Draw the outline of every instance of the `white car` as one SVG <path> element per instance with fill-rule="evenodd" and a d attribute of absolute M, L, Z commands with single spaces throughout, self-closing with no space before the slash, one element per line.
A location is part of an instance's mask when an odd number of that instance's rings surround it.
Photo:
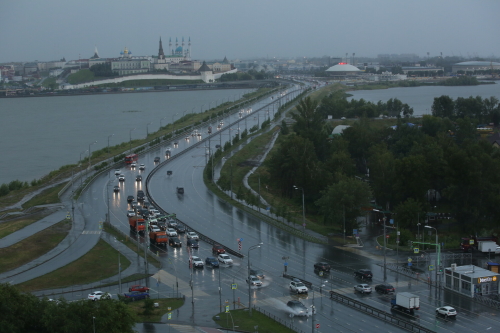
<path fill-rule="evenodd" d="M 178 235 L 175 229 L 171 228 L 167 228 L 166 232 L 167 236 L 172 237 L 177 237 Z"/>
<path fill-rule="evenodd" d="M 372 288 L 367 284 L 359 284 L 354 286 L 354 291 L 357 291 L 361 293 L 370 293 L 372 292 Z"/>
<path fill-rule="evenodd" d="M 161 215 L 161 213 L 156 209 L 150 209 L 150 213 L 155 217 Z"/>
<path fill-rule="evenodd" d="M 196 256 L 192 256 L 192 261 L 193 267 L 197 267 L 202 268 L 204 267 L 204 263 L 202 259 Z"/>
<path fill-rule="evenodd" d="M 308 289 L 303 282 L 297 279 L 295 279 L 291 281 L 289 285 L 290 290 L 295 292 L 298 294 L 304 293 L 308 293 Z"/>
<path fill-rule="evenodd" d="M 500 254 L 500 246 L 497 246 L 495 250 L 495 254 Z"/>
<path fill-rule="evenodd" d="M 187 234 L 186 234 L 188 239 L 190 239 L 199 240 L 199 236 L 194 232 L 187 232 Z"/>
<path fill-rule="evenodd" d="M 156 225 L 150 225 L 150 231 L 153 232 L 159 232 L 162 230 Z"/>
<path fill-rule="evenodd" d="M 122 174 L 120 174 L 118 178 L 119 181 L 125 181 L 125 176 Z"/>
<path fill-rule="evenodd" d="M 131 217 L 136 216 L 136 214 L 134 210 L 128 210 L 127 213 L 127 217 Z"/>
<path fill-rule="evenodd" d="M 131 168 L 135 168 L 137 166 L 137 162 L 133 161 L 131 164 Z"/>
<path fill-rule="evenodd" d="M 139 169 L 140 170 L 145 170 L 145 164 L 140 164 Z"/>
<path fill-rule="evenodd" d="M 451 316 L 455 317 L 457 316 L 457 312 L 453 307 L 449 306 L 445 306 L 437 308 L 436 309 L 436 315 L 442 315 L 446 317 L 451 317 Z"/>
<path fill-rule="evenodd" d="M 219 254 L 218 257 L 218 261 L 224 264 L 231 265 L 233 264 L 233 260 L 228 256 L 230 255 L 224 254 Z"/>
<path fill-rule="evenodd" d="M 247 278 L 246 282 L 251 285 L 254 286 L 261 287 L 262 285 L 262 284 L 261 280 L 257 277 L 253 275 L 251 275 Z"/>
<path fill-rule="evenodd" d="M 94 301 L 104 299 L 111 299 L 111 294 L 106 292 L 100 291 L 94 291 L 88 295 L 88 299 Z"/>
<path fill-rule="evenodd" d="M 122 174 L 121 173 L 120 169 L 116 169 L 114 174 L 118 176 L 118 175 Z"/>

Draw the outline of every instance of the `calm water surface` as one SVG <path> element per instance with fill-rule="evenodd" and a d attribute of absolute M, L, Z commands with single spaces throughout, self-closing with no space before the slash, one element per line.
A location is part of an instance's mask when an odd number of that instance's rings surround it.
<path fill-rule="evenodd" d="M 129 141 L 130 136 L 134 139 L 144 138 L 147 132 L 157 131 L 161 125 L 166 125 L 190 112 L 200 112 L 228 100 L 238 99 L 243 94 L 253 91 L 248 89 L 226 90 L 130 93 L 77 96 L 43 97 L 0 99 L 0 151 L 4 157 L 0 167 L 0 184 L 14 180 L 29 181 L 40 178 L 64 165 L 76 163 L 80 158 L 88 157 L 89 145 L 97 140 L 97 143 L 90 146 L 92 152 L 108 146 L 108 136 L 113 135 L 109 140 L 110 146 Z"/>
<path fill-rule="evenodd" d="M 349 100 L 353 98 L 357 100 L 362 99 L 375 103 L 379 101 L 386 102 L 391 98 L 397 98 L 414 109 L 414 115 L 430 114 L 433 101 L 435 97 L 439 97 L 443 95 L 447 95 L 454 99 L 461 97 L 480 96 L 483 98 L 487 98 L 494 96 L 500 100 L 500 84 L 488 84 L 488 85 L 449 87 L 441 86 L 434 87 L 428 86 L 421 87 L 395 88 L 379 90 L 363 90 L 350 92 L 353 96 Z"/>

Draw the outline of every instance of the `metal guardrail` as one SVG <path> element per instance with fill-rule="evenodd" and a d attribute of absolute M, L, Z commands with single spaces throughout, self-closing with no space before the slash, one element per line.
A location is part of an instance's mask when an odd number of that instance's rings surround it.
<path fill-rule="evenodd" d="M 436 331 L 434 331 L 426 328 L 422 326 L 397 317 L 371 306 L 365 304 L 361 302 L 340 294 L 334 291 L 330 291 L 330 298 L 342 304 L 350 307 L 373 317 L 401 328 L 414 333 L 422 332 L 431 333 Z"/>
<path fill-rule="evenodd" d="M 475 294 L 474 296 L 474 300 L 480 303 L 485 305 L 496 309 L 500 309 L 500 302 L 496 300 L 489 298 L 486 296 Z"/>
<path fill-rule="evenodd" d="M 282 276 L 291 280 L 296 279 L 297 279 L 304 283 L 308 288 L 310 288 L 312 287 L 312 283 L 303 279 L 290 275 L 284 272 Z"/>
<path fill-rule="evenodd" d="M 272 319 L 277 322 L 286 327 L 296 332 L 301 333 L 306 333 L 297 327 L 289 322 L 268 312 L 263 309 L 262 308 L 253 306 L 255 307 L 253 309 Z"/>

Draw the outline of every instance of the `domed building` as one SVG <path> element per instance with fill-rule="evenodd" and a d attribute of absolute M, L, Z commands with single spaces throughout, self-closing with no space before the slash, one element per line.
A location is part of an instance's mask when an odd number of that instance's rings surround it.
<path fill-rule="evenodd" d="M 333 66 L 327 69 L 326 72 L 331 76 L 341 78 L 345 78 L 359 74 L 361 71 L 360 69 L 354 66 L 347 63 L 340 63 L 338 64 Z"/>
<path fill-rule="evenodd" d="M 493 69 L 494 70 L 500 70 L 500 63 L 496 62 L 486 61 L 465 61 L 467 62 L 463 62 L 452 65 L 452 71 L 453 73 L 457 73 L 458 71 L 469 72 L 473 72 L 477 70 L 485 71 Z"/>

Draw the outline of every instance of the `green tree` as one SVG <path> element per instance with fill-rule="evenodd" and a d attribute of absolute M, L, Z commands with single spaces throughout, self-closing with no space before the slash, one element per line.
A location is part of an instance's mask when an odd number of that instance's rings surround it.
<path fill-rule="evenodd" d="M 434 101 L 431 108 L 432 112 L 432 115 L 436 117 L 448 118 L 453 119 L 455 114 L 455 105 L 453 99 L 446 95 L 442 95 L 442 96 L 434 98 Z"/>
<path fill-rule="evenodd" d="M 394 210 L 395 218 L 400 229 L 406 229 L 411 230 L 416 229 L 416 224 L 419 216 L 424 216 L 423 206 L 422 202 L 416 200 L 412 198 L 410 198 L 396 206 Z"/>

